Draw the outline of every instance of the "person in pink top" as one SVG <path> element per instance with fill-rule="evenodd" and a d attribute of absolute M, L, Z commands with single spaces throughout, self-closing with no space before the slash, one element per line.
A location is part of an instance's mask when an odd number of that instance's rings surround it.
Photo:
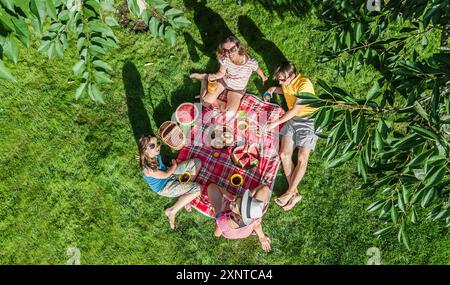
<path fill-rule="evenodd" d="M 239 108 L 241 100 L 246 93 L 247 84 L 253 72 L 255 72 L 261 77 L 263 84 L 269 79 L 265 76 L 256 59 L 249 56 L 243 44 L 235 36 L 230 36 L 223 41 L 219 46 L 217 50 L 217 57 L 220 64 L 220 70 L 213 74 L 204 74 L 194 73 L 190 75 L 191 78 L 201 80 L 202 84 L 200 95 L 200 99 L 204 105 L 213 105 L 217 103 L 218 107 L 222 112 L 226 112 L 227 117 L 231 118 L 235 115 Z M 208 81 L 213 81 L 217 82 L 213 91 L 208 92 L 206 87 Z M 220 94 L 227 90 L 227 104 L 217 99 Z"/>
<path fill-rule="evenodd" d="M 266 210 L 270 199 L 270 189 L 265 185 L 260 185 L 252 190 L 246 190 L 242 196 L 238 197 L 233 195 L 224 188 L 211 183 L 208 187 L 208 198 L 216 214 L 215 236 L 218 237 L 222 236 L 229 239 L 243 239 L 253 234 L 257 235 L 264 251 L 269 252 L 271 249 L 271 241 L 264 233 L 262 227 L 262 217 Z"/>

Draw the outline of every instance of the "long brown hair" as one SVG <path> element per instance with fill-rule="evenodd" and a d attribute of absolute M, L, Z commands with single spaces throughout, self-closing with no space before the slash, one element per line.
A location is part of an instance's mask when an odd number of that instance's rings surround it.
<path fill-rule="evenodd" d="M 155 137 L 150 134 L 145 134 L 147 135 L 142 135 L 139 140 L 139 163 L 141 170 L 145 167 L 149 167 L 152 171 L 156 171 L 159 167 L 159 163 L 158 162 L 157 157 L 148 157 L 148 155 L 146 155 L 146 149 L 148 145 L 149 145 L 152 138 L 154 138 Z"/>
<path fill-rule="evenodd" d="M 234 36 L 229 36 L 220 44 L 219 45 L 216 52 L 217 56 L 220 60 L 223 60 L 226 56 L 226 54 L 223 46 L 227 43 L 234 43 L 238 49 L 238 52 L 240 56 L 245 55 L 248 57 L 249 57 L 248 53 L 246 49 L 239 39 L 238 39 Z"/>

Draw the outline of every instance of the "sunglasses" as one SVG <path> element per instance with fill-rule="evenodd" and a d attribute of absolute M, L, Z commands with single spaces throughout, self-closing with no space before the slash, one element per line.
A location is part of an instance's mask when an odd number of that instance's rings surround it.
<path fill-rule="evenodd" d="M 285 78 L 277 78 L 278 81 L 283 82 L 287 81 L 288 79 L 292 77 L 292 74 L 287 77 Z"/>
<path fill-rule="evenodd" d="M 157 143 L 153 143 L 146 146 L 151 150 L 155 149 L 155 148 L 160 146 L 161 145 L 160 141 L 155 142 Z"/>
<path fill-rule="evenodd" d="M 223 49 L 225 53 L 233 53 L 237 51 L 238 50 L 236 45 L 228 49 L 224 48 Z"/>

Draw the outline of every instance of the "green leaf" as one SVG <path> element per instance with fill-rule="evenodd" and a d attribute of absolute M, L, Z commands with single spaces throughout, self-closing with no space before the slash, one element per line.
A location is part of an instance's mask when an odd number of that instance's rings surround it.
<path fill-rule="evenodd" d="M 363 33 L 362 31 L 362 27 L 363 27 L 361 22 L 359 22 L 356 24 L 355 35 L 355 39 L 356 43 L 359 43 L 361 39 Z"/>
<path fill-rule="evenodd" d="M 405 204 L 402 198 L 402 196 L 399 192 L 398 194 L 398 206 L 401 211 L 405 213 L 405 207 L 404 203 Z"/>
<path fill-rule="evenodd" d="M 300 99 L 319 99 L 314 93 L 306 92 L 301 92 L 294 95 Z"/>
<path fill-rule="evenodd" d="M 366 101 L 368 101 L 376 99 L 380 93 L 379 94 L 380 87 L 378 81 L 375 81 L 373 85 L 369 91 L 368 92 L 366 97 Z"/>
<path fill-rule="evenodd" d="M 351 114 L 349 110 L 346 110 L 345 113 L 345 130 L 347 135 L 350 140 L 353 140 L 353 136 L 354 136 L 352 129 L 353 124 L 352 122 L 352 118 Z"/>
<path fill-rule="evenodd" d="M 367 182 L 368 178 L 367 174 L 368 172 L 366 162 L 365 163 L 363 154 L 360 154 L 358 158 L 358 166 L 360 170 L 361 174 L 361 175 L 363 178 L 364 182 Z"/>
<path fill-rule="evenodd" d="M 391 208 L 391 219 L 394 224 L 397 224 L 398 220 L 398 213 L 397 209 L 393 206 Z"/>
<path fill-rule="evenodd" d="M 55 20 L 57 19 L 57 13 L 56 8 L 53 2 L 53 0 L 46 0 L 47 12 L 50 17 Z"/>
<path fill-rule="evenodd" d="M 384 228 L 380 230 L 378 230 L 378 231 L 374 233 L 374 235 L 379 236 L 384 234 L 392 228 L 392 226 L 389 226 Z"/>
<path fill-rule="evenodd" d="M 435 189 L 433 188 L 429 188 L 422 200 L 421 203 L 422 208 L 424 208 L 429 205 L 429 204 L 433 198 L 435 193 Z"/>
<path fill-rule="evenodd" d="M 191 23 L 186 17 L 180 16 L 181 17 L 177 17 L 173 19 L 174 23 L 175 23 L 180 27 L 185 27 L 190 25 Z"/>
<path fill-rule="evenodd" d="M 95 60 L 94 62 L 93 60 L 93 65 L 96 67 L 98 67 L 108 71 L 112 71 L 113 70 L 111 66 L 107 63 L 103 61 L 99 60 Z"/>
<path fill-rule="evenodd" d="M 172 8 L 168 10 L 163 14 L 168 18 L 172 18 L 176 16 L 182 15 L 183 13 L 184 12 L 175 8 Z"/>
<path fill-rule="evenodd" d="M 6 8 L 13 12 L 15 12 L 14 5 L 14 1 L 12 0 L 1 0 L 0 2 L 3 3 Z"/>
<path fill-rule="evenodd" d="M 374 130 L 375 134 L 374 139 L 375 145 L 375 149 L 376 147 L 377 151 L 382 151 L 384 149 L 384 145 L 382 137 L 380 133 L 377 129 Z"/>
<path fill-rule="evenodd" d="M 6 66 L 4 65 L 2 60 L 0 60 L 0 79 L 9 80 L 14 82 L 16 81 L 15 79 L 10 72 Z"/>
<path fill-rule="evenodd" d="M 168 26 L 167 26 L 164 31 L 164 37 L 166 41 L 167 42 L 172 46 L 174 46 L 176 42 L 176 35 L 175 31 L 172 27 Z"/>
<path fill-rule="evenodd" d="M 79 76 L 84 72 L 85 68 L 85 62 L 84 60 L 80 60 L 73 66 L 72 70 L 75 76 Z"/>
<path fill-rule="evenodd" d="M 77 88 L 76 92 L 76 96 L 75 97 L 77 101 L 82 95 L 86 93 L 86 89 L 87 83 L 83 83 Z"/>
<path fill-rule="evenodd" d="M 113 27 L 119 26 L 119 25 L 115 17 L 110 16 L 106 16 L 104 22 L 105 20 L 105 22 L 108 26 Z"/>
<path fill-rule="evenodd" d="M 105 103 L 102 97 L 102 95 L 100 91 L 97 88 L 95 84 L 89 84 L 88 89 L 88 93 L 92 100 L 93 100 L 96 102 L 103 104 Z"/>
<path fill-rule="evenodd" d="M 91 45 L 89 48 L 89 53 L 93 55 L 97 55 L 101 54 L 102 55 L 106 54 L 106 51 L 102 47 L 95 45 Z"/>
<path fill-rule="evenodd" d="M 152 17 L 150 20 L 149 25 L 150 31 L 153 36 L 157 37 L 158 35 L 158 28 L 160 24 L 160 22 L 156 17 Z"/>
<path fill-rule="evenodd" d="M 378 200 L 380 201 L 376 201 L 369 205 L 366 209 L 367 212 L 374 212 L 382 208 L 385 203 L 385 201 L 383 200 Z"/>
<path fill-rule="evenodd" d="M 337 167 L 350 160 L 356 155 L 356 151 L 355 150 L 351 150 L 339 158 L 330 162 L 327 168 L 333 168 Z"/>
<path fill-rule="evenodd" d="M 433 140 L 437 142 L 439 142 L 439 137 L 435 133 L 431 131 L 426 129 L 419 126 L 410 126 L 411 129 L 416 133 L 425 138 Z"/>
<path fill-rule="evenodd" d="M 413 159 L 407 164 L 408 167 L 415 166 L 420 164 L 433 153 L 434 153 L 435 150 L 433 149 L 426 151 L 417 156 Z"/>
<path fill-rule="evenodd" d="M 14 35 L 15 34 L 9 34 L 9 36 L 7 37 L 5 42 L 3 46 L 3 50 L 4 54 L 16 64 L 18 60 L 18 58 L 20 47 L 20 43 Z"/>
<path fill-rule="evenodd" d="M 365 133 L 366 129 L 366 121 L 364 116 L 359 116 L 356 125 L 356 131 L 354 135 L 354 142 L 355 142 L 357 146 L 361 141 Z"/>
<path fill-rule="evenodd" d="M 447 169 L 446 165 L 441 165 L 443 166 L 436 165 L 438 166 L 433 166 L 427 173 L 424 180 L 425 180 L 426 183 L 425 184 L 426 188 L 428 186 L 436 185 L 439 181 L 441 181 L 447 171 Z"/>
<path fill-rule="evenodd" d="M 94 78 L 97 83 L 112 83 L 112 81 L 109 77 L 105 72 L 98 71 L 94 71 Z"/>
<path fill-rule="evenodd" d="M 422 106 L 418 101 L 415 101 L 413 105 L 414 105 L 414 110 L 422 117 L 428 121 L 429 120 L 429 116 L 425 110 Z"/>

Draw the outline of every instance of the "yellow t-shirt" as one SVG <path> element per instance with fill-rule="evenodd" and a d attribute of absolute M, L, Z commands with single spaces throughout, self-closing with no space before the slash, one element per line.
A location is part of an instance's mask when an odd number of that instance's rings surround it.
<path fill-rule="evenodd" d="M 296 104 L 298 98 L 294 95 L 303 92 L 307 92 L 315 94 L 313 85 L 309 79 L 301 74 L 300 74 L 287 86 L 282 86 L 282 88 L 289 110 L 293 108 Z M 306 117 L 311 115 L 316 109 L 307 105 L 299 105 L 301 108 L 296 117 Z"/>

